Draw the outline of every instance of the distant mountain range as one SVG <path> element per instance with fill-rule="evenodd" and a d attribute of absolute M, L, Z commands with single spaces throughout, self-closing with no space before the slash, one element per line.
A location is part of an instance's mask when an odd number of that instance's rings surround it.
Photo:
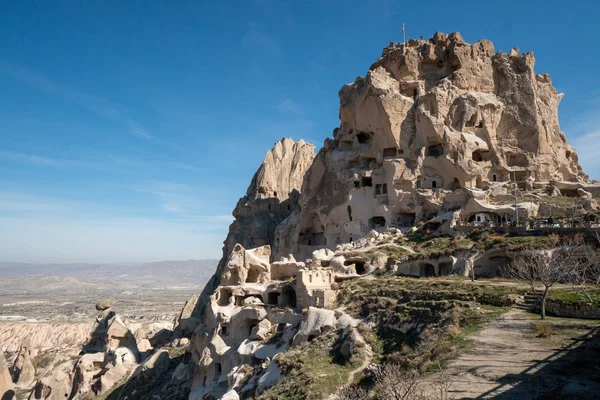
<path fill-rule="evenodd" d="M 208 259 L 205 260 L 163 261 L 140 263 L 96 264 L 82 263 L 58 264 L 39 264 L 4 262 L 0 262 L 0 290 L 6 285 L 19 281 L 20 285 L 24 284 L 23 277 L 37 277 L 30 283 L 47 281 L 49 277 L 56 278 L 51 280 L 67 284 L 90 284 L 108 287 L 112 286 L 124 288 L 183 287 L 201 287 L 209 280 L 215 270 L 218 260 Z"/>

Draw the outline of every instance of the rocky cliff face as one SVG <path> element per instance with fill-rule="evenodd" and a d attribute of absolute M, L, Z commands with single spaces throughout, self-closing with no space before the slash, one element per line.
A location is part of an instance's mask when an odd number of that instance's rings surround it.
<path fill-rule="evenodd" d="M 383 50 L 382 57 L 371 66 L 365 78 L 360 77 L 340 90 L 340 125 L 319 153 L 306 176 L 300 200 L 302 210 L 280 225 L 276 233 L 275 258 L 292 254 L 305 258 L 316 248 L 350 242 L 365 235 L 371 229 L 384 226 L 407 228 L 450 211 L 461 211 L 455 218 L 466 221 L 479 211 L 494 212 L 499 219 L 514 214 L 514 209 L 497 211 L 476 201 L 490 195 L 506 195 L 515 179 L 524 190 L 549 185 L 551 181 L 568 181 L 580 186 L 589 182 L 578 163 L 576 152 L 569 144 L 558 123 L 558 105 L 562 96 L 556 92 L 548 75 L 539 75 L 534 72 L 535 59 L 532 53 L 518 54 L 518 49 L 511 50 L 510 54 L 496 53 L 490 40 L 481 40 L 473 44 L 466 43 L 458 33 L 449 34 L 437 33 L 429 40 L 411 40 L 405 46 L 393 43 Z"/>
<path fill-rule="evenodd" d="M 390 44 L 364 77 L 340 89 L 340 125 L 313 160 L 313 145 L 284 139 L 270 151 L 252 181 L 246 196 L 238 201 L 220 265 L 199 300 L 195 315 L 199 322 L 192 337 L 191 348 L 194 370 L 190 399 L 253 397 L 282 379 L 276 357 L 288 349 L 334 328 L 354 332 L 355 323 L 341 310 L 322 310 L 335 306 L 336 283 L 378 271 L 421 276 L 470 273 L 495 276 L 500 265 L 514 256 L 505 252 L 477 256 L 466 249 L 465 254 L 426 260 L 401 255 L 415 251 L 402 245 L 402 233 L 425 225 L 427 232 L 457 234 L 453 227 L 475 221 L 496 224 L 510 222 L 517 213 L 526 218 L 544 216 L 543 196 L 567 195 L 582 200 L 586 209 L 596 208 L 592 196 L 600 194 L 600 186 L 590 183 L 577 162 L 577 155 L 559 128 L 557 110 L 561 97 L 552 86 L 549 76 L 535 74 L 533 53 L 496 53 L 490 40 L 467 44 L 457 32 L 449 35 L 438 33 L 428 41 L 409 41 L 406 45 Z M 531 196 L 516 206 L 511 194 L 517 184 L 521 197 Z M 373 251 L 384 246 L 387 252 Z"/>
<path fill-rule="evenodd" d="M 297 209 L 302 183 L 306 172 L 313 162 L 315 146 L 302 140 L 295 143 L 291 138 L 285 138 L 275 144 L 273 148 L 266 153 L 265 158 L 253 178 L 245 196 L 239 200 L 233 212 L 235 220 L 230 226 L 228 235 L 224 242 L 223 255 L 213 276 L 204 288 L 193 314 L 195 318 L 201 319 L 209 296 L 213 293 L 220 283 L 228 259 L 234 247 L 238 243 L 247 248 L 274 244 L 275 230 L 278 225 Z"/>

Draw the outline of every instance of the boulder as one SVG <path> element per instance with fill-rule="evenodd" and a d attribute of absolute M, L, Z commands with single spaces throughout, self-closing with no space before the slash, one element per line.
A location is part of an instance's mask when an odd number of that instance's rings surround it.
<path fill-rule="evenodd" d="M 227 392 L 221 397 L 220 396 L 220 400 L 239 400 L 240 398 L 238 394 L 235 390 L 231 390 Z"/>
<path fill-rule="evenodd" d="M 270 336 L 271 327 L 271 323 L 268 319 L 264 319 L 261 321 L 255 326 L 250 334 L 250 337 L 254 340 L 260 340 L 260 341 L 264 340 Z"/>
<path fill-rule="evenodd" d="M 275 360 L 271 361 L 263 375 L 259 379 L 255 394 L 257 396 L 265 390 L 277 384 L 283 379 L 283 375 L 279 366 Z"/>
<path fill-rule="evenodd" d="M 588 192 L 582 188 L 578 188 L 577 191 L 577 193 L 580 198 L 587 199 L 592 199 L 592 194 L 589 192 Z"/>
<path fill-rule="evenodd" d="M 96 304 L 95 308 L 99 311 L 104 311 L 110 308 L 111 308 L 114 303 L 115 300 L 113 299 L 103 299 Z"/>
<path fill-rule="evenodd" d="M 328 264 L 334 256 L 335 254 L 332 250 L 325 248 L 324 249 L 320 249 L 313 252 L 312 255 L 312 262 L 311 266 L 313 267 L 324 266 L 323 263 Z"/>

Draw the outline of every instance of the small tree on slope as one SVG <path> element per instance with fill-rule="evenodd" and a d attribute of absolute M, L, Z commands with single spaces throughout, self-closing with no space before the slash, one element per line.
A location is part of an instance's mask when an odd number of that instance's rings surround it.
<path fill-rule="evenodd" d="M 541 319 L 545 319 L 546 311 L 546 302 L 549 292 L 557 283 L 572 284 L 576 283 L 580 279 L 582 266 L 579 257 L 578 259 L 579 246 L 565 244 L 550 250 L 545 250 L 527 249 L 520 253 L 502 272 L 507 276 L 528 281 L 533 292 L 539 296 L 541 308 Z M 540 292 L 535 289 L 538 284 L 543 285 L 543 290 Z"/>

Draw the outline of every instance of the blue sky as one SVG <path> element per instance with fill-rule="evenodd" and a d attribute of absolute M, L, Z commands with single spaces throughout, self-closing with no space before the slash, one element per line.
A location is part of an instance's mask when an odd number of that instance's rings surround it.
<path fill-rule="evenodd" d="M 600 113 L 600 55 L 595 38 L 600 7 L 591 1 L 464 1 L 460 2 L 326 1 L 108 1 L 96 2 L 63 0 L 54 2 L 24 1 L 0 3 L 0 260 L 31 262 L 108 262 L 219 257 L 235 202 L 243 195 L 266 150 L 282 137 L 303 138 L 320 146 L 338 124 L 338 91 L 342 85 L 364 74 L 390 40 L 401 41 L 401 23 L 406 23 L 407 37 L 430 36 L 436 31 L 459 31 L 470 43 L 484 37 L 493 41 L 497 50 L 507 51 L 514 46 L 535 52 L 538 73 L 550 73 L 558 90 L 566 94 L 560 106 L 560 125 L 578 151 L 584 168 L 593 178 L 600 178 Z"/>

